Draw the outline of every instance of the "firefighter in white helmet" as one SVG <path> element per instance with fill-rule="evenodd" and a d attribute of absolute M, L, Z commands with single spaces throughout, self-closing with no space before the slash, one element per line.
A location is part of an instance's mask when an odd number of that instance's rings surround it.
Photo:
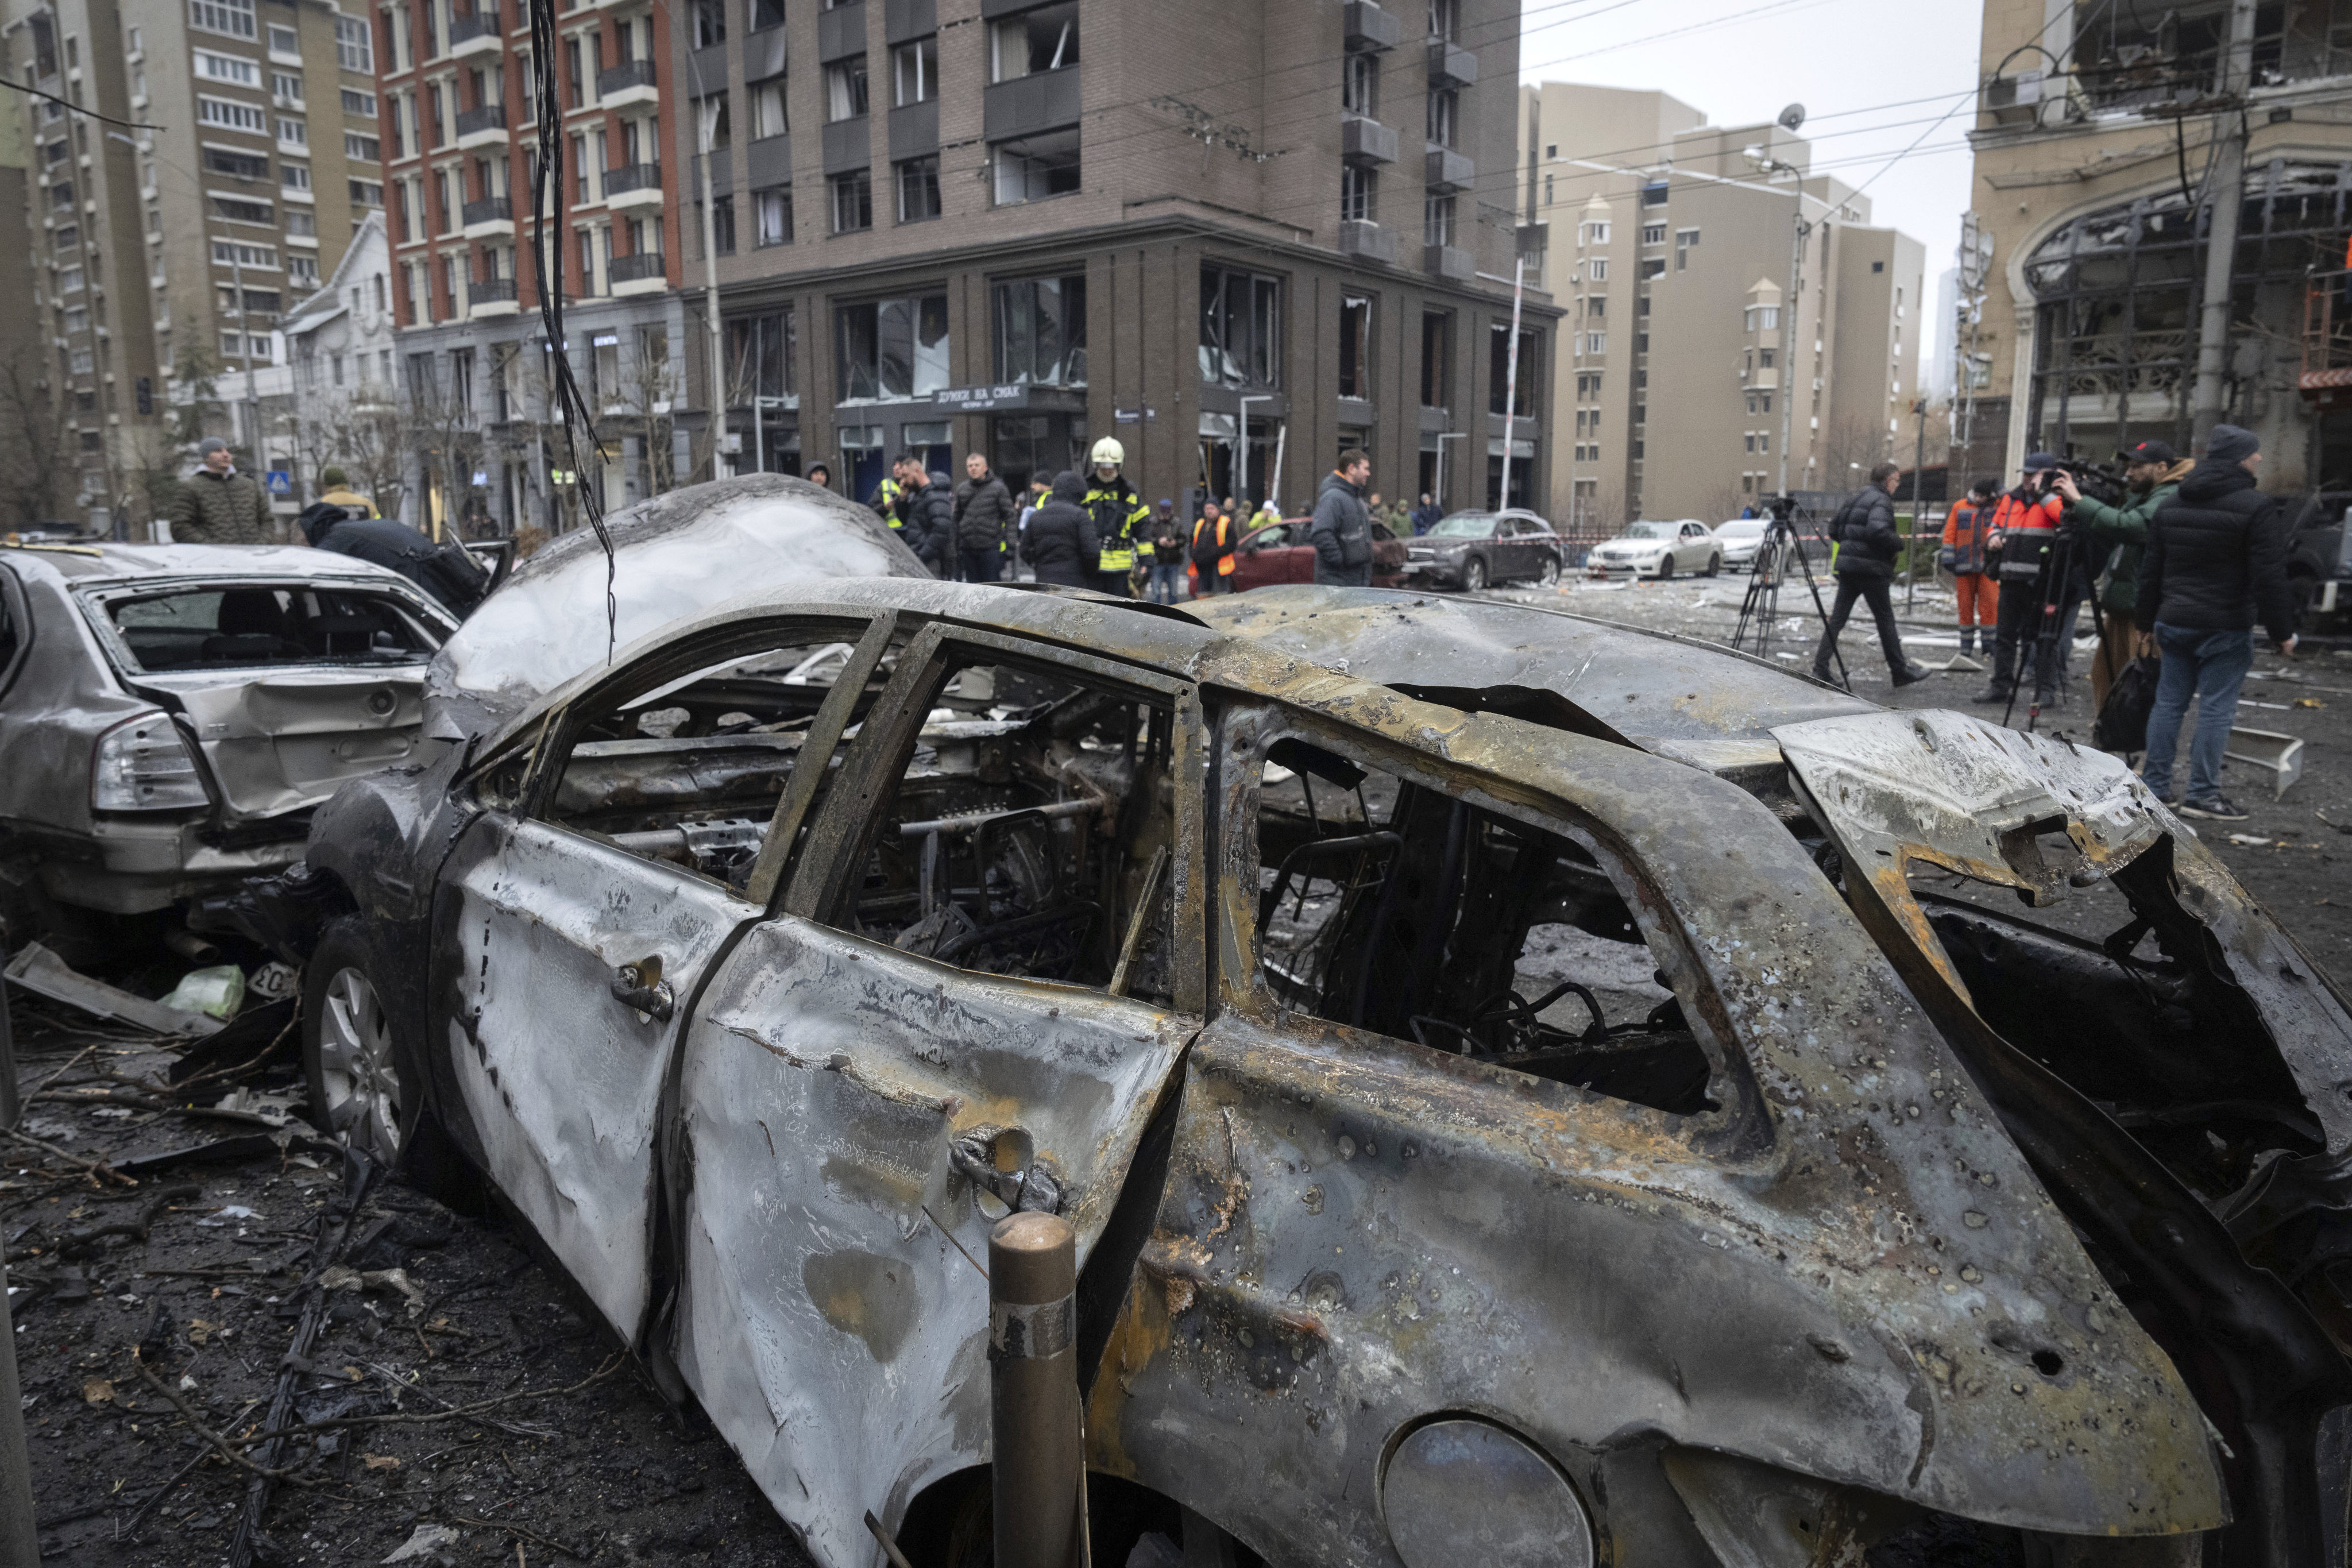
<path fill-rule="evenodd" d="M 1104 593 L 1133 597 L 1133 574 L 1139 561 L 1149 565 L 1154 555 L 1149 531 L 1149 508 L 1123 476 L 1124 450 L 1118 440 L 1107 437 L 1096 442 L 1091 451 L 1088 487 L 1082 503 L 1092 518 L 1099 542 L 1099 586 Z"/>

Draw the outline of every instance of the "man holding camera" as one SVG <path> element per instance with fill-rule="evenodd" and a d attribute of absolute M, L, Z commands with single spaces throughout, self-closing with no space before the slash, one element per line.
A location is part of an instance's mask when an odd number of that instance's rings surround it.
<path fill-rule="evenodd" d="M 1988 687 L 1973 699 L 1979 703 L 2008 703 L 2020 679 L 2020 645 L 2042 630 L 2045 605 L 2054 599 L 2056 618 L 2061 627 L 2070 623 L 2079 602 L 2087 595 L 2087 584 L 2078 567 L 2070 567 L 2067 581 L 2053 584 L 2046 576 L 2054 563 L 2064 510 L 2063 497 L 2053 487 L 2060 462 L 2053 454 L 2037 451 L 2025 459 L 2018 487 L 2003 494 L 1995 510 L 1989 547 L 1999 553 L 1994 670 Z M 2052 702 L 2065 654 L 2063 636 L 2053 636 L 2034 656 L 2035 705 Z"/>
<path fill-rule="evenodd" d="M 2207 454 L 2179 483 L 2178 493 L 2151 516 L 2138 577 L 2137 623 L 2151 626 L 2162 658 L 2161 675 L 2148 722 L 2142 777 L 2155 796 L 2169 803 L 2178 737 L 2192 696 L 2198 708 L 2189 782 L 2179 809 L 2185 815 L 2221 821 L 2243 821 L 2248 814 L 2220 793 L 2219 775 L 2242 681 L 2252 663 L 2253 623 L 2260 617 L 2282 655 L 2294 655 L 2295 606 L 2285 572 L 2288 529 L 2276 500 L 2255 489 L 2260 442 L 2249 430 L 2216 424 L 2208 439 Z"/>
<path fill-rule="evenodd" d="M 1849 500 L 1831 521 L 1829 536 L 1837 546 L 1835 567 L 1837 591 L 1813 664 L 1814 679 L 1832 682 L 1831 656 L 1857 599 L 1867 601 L 1875 621 L 1893 685 L 1899 688 L 1924 679 L 1927 672 L 1909 663 L 1901 644 L 1890 597 L 1894 562 L 1903 542 L 1895 522 L 1891 497 L 1900 481 L 1900 468 L 1890 461 L 1872 468 L 1869 484 Z"/>
<path fill-rule="evenodd" d="M 2160 440 L 2148 440 L 2117 455 L 2126 467 L 2126 498 L 2120 507 L 2083 496 L 2073 476 L 2060 469 L 2052 486 L 2065 498 L 2067 522 L 2083 530 L 2093 548 L 2107 552 L 2106 583 L 2099 597 L 2104 615 L 2102 637 L 2091 668 L 2094 708 L 2103 706 L 2109 689 L 2134 658 L 2156 650 L 2153 637 L 2137 620 L 2140 568 L 2150 517 L 2174 496 L 2194 464 L 2176 458 L 2172 447 Z"/>

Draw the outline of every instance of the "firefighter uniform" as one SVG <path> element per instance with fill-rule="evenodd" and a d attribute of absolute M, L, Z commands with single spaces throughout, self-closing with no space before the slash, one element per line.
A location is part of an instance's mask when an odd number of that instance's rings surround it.
<path fill-rule="evenodd" d="M 1139 562 L 1148 564 L 1154 559 L 1150 531 L 1150 510 L 1123 476 L 1108 481 L 1092 477 L 1082 502 L 1094 522 L 1099 542 L 1098 568 L 1102 592 L 1133 597 L 1132 575 Z"/>

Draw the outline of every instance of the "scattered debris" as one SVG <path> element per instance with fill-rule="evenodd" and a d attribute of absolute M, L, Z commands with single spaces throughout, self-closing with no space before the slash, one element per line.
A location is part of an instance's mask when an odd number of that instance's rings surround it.
<path fill-rule="evenodd" d="M 2224 754 L 2229 761 L 2242 763 L 2265 776 L 2273 787 L 2273 798 L 2281 797 L 2302 775 L 2304 743 L 2300 738 L 2284 733 L 2234 726 L 2230 730 Z"/>
<path fill-rule="evenodd" d="M 4 978 L 22 988 L 104 1019 L 119 1020 L 166 1036 L 207 1036 L 222 1027 L 220 1021 L 200 1012 L 164 1005 L 77 972 L 37 941 L 27 941 L 5 966 Z"/>
<path fill-rule="evenodd" d="M 224 1022 L 235 1016 L 243 1002 L 247 986 L 242 970 L 233 963 L 194 969 L 184 974 L 172 991 L 160 1001 L 162 1005 L 180 1012 L 200 1014 Z"/>
<path fill-rule="evenodd" d="M 2274 841 L 2271 838 L 2241 833 L 2231 833 L 2227 836 L 2228 842 L 2249 847 L 2264 847 L 2272 845 Z"/>
<path fill-rule="evenodd" d="M 450 1526 L 436 1523 L 418 1524 L 407 1541 L 381 1561 L 386 1565 L 413 1561 L 430 1561 L 444 1549 L 455 1547 L 461 1539 L 461 1531 Z"/>

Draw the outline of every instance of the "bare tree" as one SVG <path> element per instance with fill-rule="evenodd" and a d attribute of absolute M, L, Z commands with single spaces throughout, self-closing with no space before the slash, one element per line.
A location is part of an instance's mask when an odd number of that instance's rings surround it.
<path fill-rule="evenodd" d="M 26 347 L 0 363 L 0 500 L 13 527 L 29 527 L 58 519 L 70 469 L 65 426 L 40 349 Z"/>
<path fill-rule="evenodd" d="M 1888 458 L 1892 442 L 1885 423 L 1869 415 L 1851 414 L 1838 417 L 1824 434 L 1823 451 L 1825 468 L 1820 480 L 1821 488 L 1833 491 L 1859 488 L 1870 468 Z"/>

